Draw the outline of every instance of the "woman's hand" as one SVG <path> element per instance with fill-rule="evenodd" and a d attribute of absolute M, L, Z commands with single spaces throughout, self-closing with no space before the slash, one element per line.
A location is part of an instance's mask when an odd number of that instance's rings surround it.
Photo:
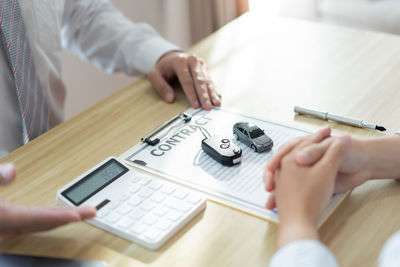
<path fill-rule="evenodd" d="M 278 243 L 280 247 L 294 240 L 307 238 L 318 239 L 317 225 L 322 212 L 329 202 L 334 192 L 335 184 L 335 180 L 340 166 L 345 158 L 347 150 L 347 145 L 345 140 L 337 138 L 331 139 L 323 140 L 325 150 L 320 159 L 311 166 L 299 166 L 296 161 L 298 152 L 310 143 L 311 139 L 306 139 L 296 145 L 290 152 L 283 156 L 280 162 L 280 166 L 277 170 L 274 177 L 276 203 L 278 208 L 280 223 L 278 239 Z"/>

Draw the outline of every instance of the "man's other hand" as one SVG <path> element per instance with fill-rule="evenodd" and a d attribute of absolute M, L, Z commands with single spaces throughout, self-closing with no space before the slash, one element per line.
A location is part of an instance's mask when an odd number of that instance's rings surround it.
<path fill-rule="evenodd" d="M 175 93 L 169 83 L 171 81 L 177 78 L 178 79 L 187 98 L 190 104 L 193 108 L 197 108 L 201 107 L 206 110 L 210 110 L 214 106 L 221 106 L 221 96 L 217 91 L 214 84 L 211 79 L 204 61 L 195 55 L 182 52 L 171 51 L 163 55 L 149 73 L 149 80 L 155 88 L 160 96 L 167 102 L 170 103 L 175 100 Z"/>

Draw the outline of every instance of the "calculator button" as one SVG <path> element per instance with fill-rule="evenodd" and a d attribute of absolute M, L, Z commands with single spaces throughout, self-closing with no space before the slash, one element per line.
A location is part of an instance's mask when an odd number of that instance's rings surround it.
<path fill-rule="evenodd" d="M 166 197 L 164 195 L 158 193 L 154 194 L 151 198 L 151 200 L 157 203 L 160 203 L 166 199 Z"/>
<path fill-rule="evenodd" d="M 138 206 L 141 202 L 142 204 L 143 199 L 137 196 L 132 196 L 132 197 L 128 199 L 127 203 L 133 206 Z"/>
<path fill-rule="evenodd" d="M 154 214 L 161 217 L 162 216 L 163 216 L 167 213 L 169 209 L 167 207 L 160 205 L 161 206 L 157 206 L 153 211 L 153 215 Z"/>
<path fill-rule="evenodd" d="M 129 229 L 131 230 L 128 230 L 134 234 L 140 235 L 142 233 L 148 228 L 143 224 L 139 222 L 140 223 L 136 223 Z"/>
<path fill-rule="evenodd" d="M 135 220 L 138 220 L 142 218 L 146 213 L 143 211 L 138 209 L 133 211 L 132 211 L 129 216 L 131 218 Z"/>
<path fill-rule="evenodd" d="M 165 220 L 160 220 L 162 221 L 159 221 L 156 225 L 157 228 L 162 230 L 165 231 L 170 228 L 172 224 L 169 222 Z"/>
<path fill-rule="evenodd" d="M 200 202 L 201 201 L 201 197 L 198 196 L 194 194 L 191 194 L 185 199 L 189 202 L 193 204 L 196 204 Z"/>
<path fill-rule="evenodd" d="M 168 185 L 164 185 L 161 191 L 161 192 L 165 194 L 170 195 L 175 191 L 175 187 L 174 189 L 173 187 Z"/>
<path fill-rule="evenodd" d="M 141 186 L 137 184 L 133 184 L 129 189 L 129 191 L 133 194 L 137 193 L 141 188 Z"/>
<path fill-rule="evenodd" d="M 183 199 L 189 194 L 186 192 L 181 190 L 177 190 L 174 195 L 174 197 L 179 199 Z"/>
<path fill-rule="evenodd" d="M 179 202 L 175 207 L 175 209 L 176 209 L 182 212 L 186 212 L 185 213 L 189 211 L 192 207 L 192 205 L 187 203 L 183 203 Z"/>
<path fill-rule="evenodd" d="M 132 195 L 128 194 L 123 194 L 120 199 L 120 201 L 125 201 Z"/>
<path fill-rule="evenodd" d="M 191 209 L 192 205 L 188 203 L 183 202 L 176 199 L 169 199 L 164 202 L 165 205 L 173 209 L 183 212 L 187 212 Z"/>
<path fill-rule="evenodd" d="M 118 208 L 118 206 L 120 203 L 121 202 L 113 201 L 109 204 L 109 208 L 111 209 L 115 209 L 117 206 Z"/>
<path fill-rule="evenodd" d="M 141 205 L 140 208 L 145 211 L 149 211 L 155 208 L 156 205 L 147 200 L 148 201 L 144 201 Z"/>
<path fill-rule="evenodd" d="M 175 207 L 179 201 L 175 200 L 177 199 L 170 198 L 168 199 L 163 203 L 168 207 L 171 208 L 175 208 Z"/>
<path fill-rule="evenodd" d="M 148 187 L 153 190 L 157 191 L 158 190 L 163 186 L 161 182 L 154 180 L 153 180 Z"/>
<path fill-rule="evenodd" d="M 154 229 L 149 229 L 145 234 L 145 238 L 154 241 L 152 240 L 156 240 L 160 235 L 160 232 Z"/>
<path fill-rule="evenodd" d="M 142 179 L 142 177 L 138 176 L 134 176 L 133 178 L 132 176 L 131 182 L 136 183 Z"/>
<path fill-rule="evenodd" d="M 146 198 L 150 197 L 153 193 L 153 191 L 147 188 L 143 188 L 139 193 L 138 195 L 141 197 Z"/>
<path fill-rule="evenodd" d="M 140 182 L 141 185 L 144 186 L 148 185 L 152 180 L 152 179 L 148 177 L 144 177 Z"/>
<path fill-rule="evenodd" d="M 120 206 L 119 207 L 117 211 L 119 213 L 125 215 L 123 214 L 128 214 L 132 209 L 132 207 L 128 206 L 130 205 L 124 204 Z"/>
<path fill-rule="evenodd" d="M 145 224 L 150 226 L 156 223 L 158 219 L 158 217 L 154 215 L 150 214 L 146 215 L 142 221 Z"/>
<path fill-rule="evenodd" d="M 167 219 L 175 222 L 175 221 L 179 220 L 182 216 L 182 214 L 176 211 L 172 211 L 174 210 L 170 211 L 169 210 L 167 217 L 166 217 Z"/>
<path fill-rule="evenodd" d="M 125 218 L 119 222 L 118 227 L 121 228 L 125 229 L 129 227 L 133 224 L 134 221 L 133 220 L 128 218 Z"/>
<path fill-rule="evenodd" d="M 97 211 L 96 214 L 96 218 L 104 218 L 109 212 L 109 210 L 99 210 L 101 211 Z"/>
<path fill-rule="evenodd" d="M 115 223 L 121 219 L 122 217 L 122 216 L 117 214 L 114 212 L 110 214 L 105 218 L 106 222 L 111 223 Z"/>

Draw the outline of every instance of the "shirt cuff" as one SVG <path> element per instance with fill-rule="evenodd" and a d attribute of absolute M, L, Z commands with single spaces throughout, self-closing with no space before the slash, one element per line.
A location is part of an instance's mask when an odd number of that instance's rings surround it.
<path fill-rule="evenodd" d="M 318 267 L 322 266 L 327 267 L 337 267 L 339 266 L 334 256 L 327 247 L 320 242 L 315 240 L 307 239 L 302 240 L 298 240 L 291 242 L 279 250 L 272 258 L 270 262 L 270 267 L 290 267 L 299 266 Z"/>
<path fill-rule="evenodd" d="M 155 36 L 145 40 L 140 46 L 138 50 L 136 55 L 135 62 L 140 64 L 136 64 L 136 69 L 141 72 L 146 74 L 150 72 L 161 56 L 170 51 L 175 51 L 182 50 L 177 46 L 157 36 Z"/>
<path fill-rule="evenodd" d="M 381 252 L 379 259 L 379 266 L 384 267 L 396 266 L 400 266 L 400 253 L 399 255 L 400 247 L 400 231 L 399 231 L 391 237 L 389 239 L 385 244 Z"/>

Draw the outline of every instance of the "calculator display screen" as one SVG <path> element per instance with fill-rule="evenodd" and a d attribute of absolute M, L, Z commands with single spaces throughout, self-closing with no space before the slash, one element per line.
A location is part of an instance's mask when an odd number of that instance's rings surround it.
<path fill-rule="evenodd" d="M 96 169 L 76 183 L 64 191 L 63 190 L 62 195 L 72 202 L 75 205 L 79 205 L 92 196 L 124 174 L 130 170 L 115 159 L 111 159 L 105 163 L 101 166 Z"/>

